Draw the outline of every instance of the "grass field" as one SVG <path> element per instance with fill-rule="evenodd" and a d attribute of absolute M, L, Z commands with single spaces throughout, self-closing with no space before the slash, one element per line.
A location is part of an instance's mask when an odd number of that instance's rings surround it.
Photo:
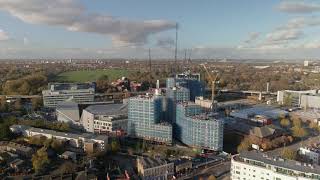
<path fill-rule="evenodd" d="M 61 82 L 82 82 L 95 81 L 99 79 L 101 77 L 105 75 L 107 75 L 109 79 L 109 80 L 113 81 L 112 80 L 118 79 L 124 76 L 127 77 L 131 75 L 129 74 L 133 72 L 131 71 L 124 70 L 118 69 L 110 69 L 106 70 L 91 70 L 71 71 L 62 73 L 57 76 L 56 81 Z"/>

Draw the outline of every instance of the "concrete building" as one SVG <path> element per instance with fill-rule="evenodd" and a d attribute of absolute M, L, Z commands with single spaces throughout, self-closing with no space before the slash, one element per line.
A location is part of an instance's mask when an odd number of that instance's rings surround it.
<path fill-rule="evenodd" d="M 302 157 L 307 161 L 309 161 L 309 163 L 318 164 L 320 163 L 320 150 L 316 148 L 308 147 L 300 147 L 298 151 L 298 154 Z"/>
<path fill-rule="evenodd" d="M 247 151 L 241 153 L 237 155 L 232 156 L 231 161 L 231 180 L 255 180 L 259 179 L 266 180 L 297 180 L 320 179 L 320 167 L 316 165 L 313 165 L 291 160 L 282 159 L 278 157 L 268 157 L 267 155 L 257 151 Z"/>
<path fill-rule="evenodd" d="M 304 109 L 313 108 L 311 109 L 316 109 L 320 110 L 320 94 L 318 93 L 316 94 L 305 94 L 301 95 L 301 100 L 300 107 Z"/>
<path fill-rule="evenodd" d="M 130 98 L 128 108 L 128 134 L 133 137 L 143 138 L 143 139 L 157 142 L 171 144 L 172 142 L 172 125 L 164 121 L 163 108 L 163 102 L 164 96 L 156 94 L 154 95 L 150 95 L 148 94 Z"/>
<path fill-rule="evenodd" d="M 94 101 L 95 88 L 95 84 L 91 83 L 49 83 L 48 88 L 48 90 L 46 90 L 42 91 L 43 99 L 43 103 L 45 107 L 55 108 L 58 104 L 60 102 L 66 101 L 67 100 L 71 100 L 75 102 L 80 104 L 83 103 L 89 103 Z"/>
<path fill-rule="evenodd" d="M 310 61 L 306 60 L 304 62 L 304 67 L 308 67 L 309 66 L 309 62 Z"/>
<path fill-rule="evenodd" d="M 176 104 L 182 102 L 186 102 L 190 100 L 190 93 L 189 89 L 182 87 L 178 87 L 174 86 L 174 87 L 166 89 L 166 94 L 167 104 L 166 109 L 167 121 L 173 123 L 175 122 L 176 110 Z"/>
<path fill-rule="evenodd" d="M 0 143 L 0 152 L 9 152 L 13 153 L 26 157 L 31 157 L 34 152 L 32 148 L 27 146 L 25 146 L 21 144 L 16 143 L 12 142 L 2 141 Z"/>
<path fill-rule="evenodd" d="M 184 143 L 190 146 L 195 147 L 217 151 L 221 151 L 223 147 L 223 120 L 217 118 L 206 113 L 202 107 L 192 102 L 186 103 L 179 103 L 177 106 L 176 122 L 174 132 L 175 137 Z"/>
<path fill-rule="evenodd" d="M 78 104 L 74 102 L 70 101 L 71 102 L 66 101 L 64 102 L 59 102 L 56 108 L 56 113 L 57 119 L 58 121 L 67 123 L 76 125 L 80 125 L 80 114 Z"/>
<path fill-rule="evenodd" d="M 92 105 L 83 110 L 81 121 L 84 128 L 87 132 L 98 133 L 104 133 L 116 135 L 120 135 L 126 133 L 127 131 L 128 117 L 128 113 L 127 104 L 107 104 L 105 105 Z"/>
<path fill-rule="evenodd" d="M 277 94 L 277 102 L 280 104 L 288 105 L 294 107 L 301 107 L 302 104 L 301 99 L 302 95 L 314 95 L 318 94 L 318 90 L 313 90 L 299 91 L 286 90 L 282 91 L 278 91 Z M 305 105 L 305 102 L 304 103 Z"/>
<path fill-rule="evenodd" d="M 204 108 L 210 109 L 212 105 L 212 100 L 208 99 L 204 99 L 204 97 L 202 96 L 198 96 L 200 97 L 196 97 L 195 100 L 195 104 L 196 104 Z"/>
<path fill-rule="evenodd" d="M 259 105 L 254 105 L 256 106 L 252 106 L 252 107 L 239 110 L 232 111 L 230 114 L 230 116 L 237 118 L 244 119 L 249 119 L 252 117 L 257 116 L 255 115 L 263 116 L 268 119 L 278 119 L 280 115 L 285 115 L 285 117 L 288 113 L 289 112 L 271 106 Z"/>
<path fill-rule="evenodd" d="M 43 136 L 49 139 L 53 139 L 52 138 L 65 142 L 69 145 L 77 148 L 81 148 L 85 150 L 86 150 L 84 144 L 86 143 L 90 143 L 94 145 L 95 150 L 100 151 L 102 151 L 106 150 L 106 147 L 108 143 L 108 136 L 90 134 L 86 133 L 82 134 L 76 134 L 72 133 L 60 132 L 52 130 L 37 128 L 21 125 L 12 125 L 11 127 L 10 125 L 10 130 L 14 133 L 22 135 L 28 137 L 39 136 Z"/>
<path fill-rule="evenodd" d="M 201 78 L 200 73 L 192 73 L 188 72 L 179 74 L 176 75 L 175 84 L 177 86 L 184 87 L 190 90 L 190 99 L 191 101 L 195 101 L 195 98 L 198 96 L 202 96 L 204 95 L 205 87 L 204 83 L 202 82 L 200 76 Z"/>
<path fill-rule="evenodd" d="M 174 164 L 172 161 L 171 163 L 161 159 L 156 158 L 142 157 L 138 157 L 137 160 L 137 168 L 139 176 L 144 180 L 163 180 L 172 179 L 172 178 L 174 174 Z"/>

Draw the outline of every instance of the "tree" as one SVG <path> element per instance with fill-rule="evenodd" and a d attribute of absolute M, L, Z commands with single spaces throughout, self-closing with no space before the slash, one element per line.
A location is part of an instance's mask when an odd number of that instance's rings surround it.
<path fill-rule="evenodd" d="M 292 118 L 293 126 L 297 127 L 301 127 L 302 126 L 302 122 L 300 118 L 296 116 L 295 116 L 293 117 Z"/>
<path fill-rule="evenodd" d="M 0 99 L 0 112 L 4 112 L 8 111 L 8 107 L 5 96 L 1 96 Z"/>
<path fill-rule="evenodd" d="M 73 162 L 67 161 L 63 163 L 60 167 L 60 169 L 59 167 L 61 173 L 64 174 L 70 174 L 75 172 L 76 171 L 75 166 L 75 164 L 71 163 Z"/>
<path fill-rule="evenodd" d="M 294 150 L 288 148 L 284 148 L 281 152 L 281 154 L 280 154 L 282 158 L 286 159 L 295 160 L 297 155 L 297 152 Z"/>
<path fill-rule="evenodd" d="M 21 99 L 17 99 L 14 103 L 14 110 L 18 111 L 22 110 Z"/>
<path fill-rule="evenodd" d="M 0 140 L 10 140 L 13 136 L 12 132 L 10 130 L 10 125 L 7 123 L 1 123 L 0 126 Z"/>
<path fill-rule="evenodd" d="M 320 130 L 319 127 L 318 123 L 314 121 L 313 121 L 309 123 L 309 128 L 313 129 L 317 131 L 319 131 Z"/>
<path fill-rule="evenodd" d="M 48 150 L 44 147 L 43 147 L 37 151 L 33 156 L 32 154 L 32 162 L 33 168 L 35 171 L 37 173 L 44 169 L 48 164 L 49 166 L 50 161 L 48 157 L 47 151 L 45 150 Z"/>
<path fill-rule="evenodd" d="M 42 106 L 42 99 L 40 98 L 32 98 L 31 101 L 32 105 L 32 109 L 35 110 L 36 110 Z"/>
<path fill-rule="evenodd" d="M 291 123 L 290 123 L 289 119 L 285 118 L 284 118 L 280 120 L 280 125 L 285 128 L 289 127 Z"/>
<path fill-rule="evenodd" d="M 211 174 L 208 178 L 208 180 L 216 180 L 216 177 L 212 175 Z"/>
<path fill-rule="evenodd" d="M 62 143 L 56 139 L 52 139 L 51 145 L 50 146 L 55 152 L 60 154 L 60 153 L 64 152 L 64 148 Z"/>
<path fill-rule="evenodd" d="M 298 138 L 302 138 L 308 135 L 308 133 L 304 128 L 296 126 L 295 125 L 292 129 L 292 134 L 293 136 Z"/>
<path fill-rule="evenodd" d="M 271 141 L 270 140 L 266 140 L 261 144 L 261 148 L 264 150 L 270 150 L 273 146 Z"/>
<path fill-rule="evenodd" d="M 111 151 L 115 153 L 115 152 L 119 151 L 120 147 L 119 142 L 114 138 L 113 137 L 111 144 Z"/>
<path fill-rule="evenodd" d="M 238 146 L 237 149 L 238 152 L 245 151 L 249 150 L 251 145 L 252 145 L 252 144 L 249 139 L 250 138 L 244 138 Z"/>

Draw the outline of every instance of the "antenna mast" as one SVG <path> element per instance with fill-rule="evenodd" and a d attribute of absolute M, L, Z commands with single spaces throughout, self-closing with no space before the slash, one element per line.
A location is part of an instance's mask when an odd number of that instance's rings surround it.
<path fill-rule="evenodd" d="M 177 56 L 178 42 L 178 23 L 176 23 L 176 32 L 175 47 L 175 57 L 174 62 L 175 60 L 174 65 L 174 76 L 176 76 L 176 74 L 177 68 L 176 70 L 177 64 Z"/>
<path fill-rule="evenodd" d="M 149 88 L 151 88 L 152 76 L 152 71 L 151 56 L 151 50 L 150 47 L 148 52 L 149 58 Z"/>

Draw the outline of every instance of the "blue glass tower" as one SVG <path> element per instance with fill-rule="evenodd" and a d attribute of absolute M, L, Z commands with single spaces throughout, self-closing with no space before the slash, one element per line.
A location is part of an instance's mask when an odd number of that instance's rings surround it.
<path fill-rule="evenodd" d="M 202 107 L 191 102 L 186 103 L 180 103 L 177 105 L 176 120 L 174 133 L 176 138 L 182 142 L 190 146 L 195 147 L 217 151 L 221 151 L 223 147 L 223 121 L 210 116 L 208 114 L 204 113 L 204 109 Z"/>
<path fill-rule="evenodd" d="M 133 97 L 129 99 L 128 112 L 128 132 L 130 136 L 141 138 L 152 141 L 160 142 L 170 144 L 172 143 L 172 126 L 166 122 L 162 121 L 162 110 L 163 96 L 157 95 L 147 95 L 141 96 Z"/>

